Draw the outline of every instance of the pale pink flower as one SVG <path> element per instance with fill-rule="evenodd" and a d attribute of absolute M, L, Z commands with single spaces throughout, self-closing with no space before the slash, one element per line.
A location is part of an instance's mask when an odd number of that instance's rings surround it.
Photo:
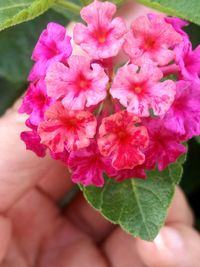
<path fill-rule="evenodd" d="M 49 65 L 54 62 L 67 62 L 68 57 L 70 56 L 72 52 L 72 48 L 70 43 L 70 39 L 71 39 L 66 33 L 66 28 L 56 23 L 51 22 L 47 26 L 47 27 L 42 33 L 34 49 L 32 56 L 32 60 L 36 62 L 31 71 L 29 75 L 28 79 L 32 81 L 39 78 L 40 77 L 44 76 Z"/>
<path fill-rule="evenodd" d="M 24 97 L 21 105 L 18 112 L 23 113 L 30 114 L 30 115 L 29 119 L 32 124 L 37 126 L 43 119 L 45 110 L 49 107 L 52 102 L 52 99 L 48 96 L 47 95 L 46 91 L 46 87 L 43 79 L 40 79 L 38 82 L 30 84 L 26 93 Z"/>
<path fill-rule="evenodd" d="M 64 106 L 69 109 L 76 110 L 81 110 L 87 107 L 95 105 L 102 101 L 106 96 L 107 85 L 109 80 L 103 69 L 100 65 L 96 64 L 90 64 L 90 60 L 88 58 L 81 56 L 71 56 L 68 61 L 68 67 L 61 63 L 55 63 L 50 66 L 47 72 L 46 81 L 48 95 L 55 99 L 61 99 Z"/>
<path fill-rule="evenodd" d="M 83 50 L 87 52 L 93 59 L 100 59 L 109 58 L 117 55 L 124 42 L 124 35 L 126 32 L 126 27 L 125 23 L 123 19 L 119 17 L 112 19 L 116 11 L 116 7 L 113 3 L 107 2 L 102 2 L 95 0 L 94 2 L 87 6 L 82 9 L 80 14 L 82 18 L 87 24 L 87 26 L 80 23 L 76 24 L 73 36 L 76 43 L 81 46 Z"/>
<path fill-rule="evenodd" d="M 182 40 L 182 36 L 176 32 L 172 25 L 166 22 L 164 16 L 160 15 L 155 15 L 153 16 L 143 16 L 136 18 L 132 24 L 131 29 L 127 34 L 125 40 L 124 46 L 124 50 L 131 59 L 134 64 L 141 64 L 141 60 L 148 59 L 152 60 L 159 65 L 163 66 L 167 64 L 171 61 L 175 59 L 175 54 L 172 49 L 175 45 L 179 44 Z"/>
<path fill-rule="evenodd" d="M 102 187 L 104 185 L 104 181 L 103 174 L 104 173 L 110 174 L 115 172 L 112 167 L 111 164 L 111 160 L 108 158 L 102 156 L 99 151 L 96 142 L 91 142 L 90 146 L 86 148 L 73 152 L 70 153 L 70 156 L 68 162 L 69 167 L 72 171 L 72 176 L 71 174 L 72 181 L 76 183 L 80 183 L 86 186 L 90 185 L 94 185 L 98 187 Z"/>
<path fill-rule="evenodd" d="M 149 145 L 145 151 L 145 155 L 146 159 L 145 164 L 147 168 L 153 168 L 157 167 L 161 171 L 165 169 L 168 165 L 176 161 L 178 157 L 182 154 L 186 152 L 186 147 L 180 143 L 178 136 L 176 136 L 173 132 L 168 129 L 165 128 L 162 120 L 158 118 L 156 119 L 152 119 L 148 118 L 143 121 L 144 125 L 147 127 L 149 135 Z"/>
<path fill-rule="evenodd" d="M 41 138 L 41 142 L 51 149 L 51 151 L 55 153 L 63 152 L 65 149 L 69 152 L 89 146 L 91 137 L 92 139 L 96 132 L 96 126 L 97 124 L 96 119 L 90 112 L 86 111 L 77 111 L 69 110 L 64 107 L 61 102 L 58 101 L 49 108 L 45 113 L 45 118 L 43 122 L 41 122 L 38 128 L 38 132 Z"/>
<path fill-rule="evenodd" d="M 112 160 L 112 165 L 116 170 L 127 169 L 131 169 L 138 165 L 142 165 L 145 160 L 145 157 L 142 151 L 147 147 L 149 139 L 147 131 L 145 127 L 140 125 L 140 119 L 134 115 L 124 110 L 124 111 L 119 112 L 112 115 L 103 119 L 101 125 L 99 129 L 99 136 L 97 141 L 100 152 L 103 156 L 111 156 Z"/>
<path fill-rule="evenodd" d="M 194 136 L 200 135 L 200 83 L 195 81 L 194 82 L 184 81 L 178 81 L 177 84 L 177 91 L 176 96 L 174 102 L 169 110 L 166 114 L 164 118 L 164 122 L 166 127 L 175 134 L 179 136 L 182 140 L 186 140 L 191 138 Z"/>
<path fill-rule="evenodd" d="M 134 64 L 126 65 L 119 69 L 114 79 L 110 92 L 113 97 L 118 99 L 122 105 L 126 107 L 127 111 L 139 116 L 143 116 L 145 117 L 150 116 L 150 110 L 154 110 L 153 111 L 155 115 L 160 115 L 165 114 L 170 107 L 174 99 L 176 92 L 176 87 L 174 82 L 170 80 L 167 80 L 163 82 L 159 82 L 162 77 L 162 71 L 158 68 L 150 63 L 145 63 L 140 68 Z"/>

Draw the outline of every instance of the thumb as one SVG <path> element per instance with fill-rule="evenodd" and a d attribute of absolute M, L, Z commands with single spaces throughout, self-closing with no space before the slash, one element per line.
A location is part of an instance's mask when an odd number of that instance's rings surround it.
<path fill-rule="evenodd" d="M 193 229 L 189 226 L 182 224 L 176 224 L 163 227 L 162 229 L 154 241 L 155 242 L 150 242 L 139 240 L 137 240 L 137 249 L 140 256 L 144 264 L 149 267 L 198 267 L 200 260 L 200 237 L 198 233 Z"/>

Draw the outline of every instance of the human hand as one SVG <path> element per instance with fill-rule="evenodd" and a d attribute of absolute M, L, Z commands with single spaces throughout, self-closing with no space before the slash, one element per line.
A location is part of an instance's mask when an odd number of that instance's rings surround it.
<path fill-rule="evenodd" d="M 23 128 L 25 118 L 17 114 L 16 106 L 0 119 L 0 221 L 0 267 L 27 267 L 31 266 L 44 267 L 114 267 L 198 267 L 200 259 L 200 235 L 192 228 L 193 222 L 193 216 L 182 192 L 178 188 L 167 218 L 166 223 L 153 243 L 144 241 L 134 238 L 122 231 L 119 227 L 113 226 L 87 204 L 80 193 L 67 207 L 61 210 L 58 203 L 73 187 L 66 169 L 61 163 L 54 161 L 47 157 L 43 159 L 34 156 L 32 152 L 26 151 L 23 144 L 20 140 L 19 135 Z"/>

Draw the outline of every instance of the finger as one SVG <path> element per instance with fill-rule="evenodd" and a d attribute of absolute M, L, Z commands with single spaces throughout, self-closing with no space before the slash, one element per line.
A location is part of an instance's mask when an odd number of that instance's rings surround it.
<path fill-rule="evenodd" d="M 179 187 L 177 187 L 169 210 L 166 222 L 168 224 L 175 223 L 179 223 L 186 224 L 190 226 L 192 226 L 194 222 L 194 216 L 192 211 L 185 196 L 182 191 Z"/>
<path fill-rule="evenodd" d="M 35 186 L 40 181 L 43 179 L 48 179 L 50 183 L 45 182 L 45 185 L 49 185 L 50 194 L 57 197 L 59 194 L 58 189 L 62 190 L 61 194 L 63 194 L 63 187 L 65 186 L 67 191 L 71 185 L 67 181 L 65 185 L 64 184 L 63 180 L 67 179 L 66 168 L 63 164 L 52 159 L 48 156 L 42 159 L 36 156 L 33 152 L 27 151 L 24 144 L 20 139 L 20 135 L 21 131 L 26 130 L 24 120 L 25 122 L 26 117 L 18 114 L 15 107 L 0 119 L 0 159 L 0 212 L 4 212 L 16 202 L 28 190 Z M 62 181 L 62 186 L 58 188 L 59 181 Z M 52 192 L 54 187 L 56 193 Z M 54 181 L 54 185 L 52 185 L 52 181 Z"/>
<path fill-rule="evenodd" d="M 79 194 L 70 205 L 66 208 L 65 213 L 65 214 L 70 221 L 80 229 L 84 232 L 91 236 L 93 240 L 97 242 L 101 242 L 106 236 L 110 234 L 114 227 L 115 226 L 102 217 L 102 215 L 90 206 L 83 197 L 82 194 Z"/>
<path fill-rule="evenodd" d="M 4 258 L 5 254 L 6 254 L 9 244 L 11 240 L 11 230 L 12 228 L 10 220 L 2 216 L 0 216 L 0 264 Z"/>
<path fill-rule="evenodd" d="M 112 267 L 145 267 L 144 263 L 141 260 L 136 249 L 136 239 L 119 228 L 116 228 L 103 244 L 102 247 L 103 250 L 109 260 Z"/>
<path fill-rule="evenodd" d="M 140 240 L 137 240 L 137 249 L 138 253 L 145 264 L 149 267 L 198 267 L 200 260 L 200 237 L 198 233 L 190 227 L 186 225 L 179 224 L 175 224 L 172 226 L 166 226 L 161 230 L 159 234 L 153 242 L 149 242 Z"/>

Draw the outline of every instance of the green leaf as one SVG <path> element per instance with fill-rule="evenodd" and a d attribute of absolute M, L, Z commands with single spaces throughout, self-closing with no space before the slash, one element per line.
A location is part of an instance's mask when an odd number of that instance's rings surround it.
<path fill-rule="evenodd" d="M 200 143 L 200 136 L 196 137 L 195 138 L 196 141 L 199 145 Z"/>
<path fill-rule="evenodd" d="M 191 1 L 185 0 L 139 0 L 137 1 L 145 5 L 153 8 L 168 14 L 168 15 L 177 16 L 195 23 L 200 25 L 200 1 L 198 0 L 189 0 Z"/>
<path fill-rule="evenodd" d="M 8 107 L 12 105 L 16 98 L 18 98 L 23 91 L 26 85 L 25 83 L 12 83 L 0 77 L 0 111 L 0 115 L 2 115 Z"/>
<path fill-rule="evenodd" d="M 50 8 L 54 3 L 56 1 L 54 0 L 7 0 L 0 0 L 0 30 L 2 30 L 9 27 L 32 19 L 40 15 Z"/>
<path fill-rule="evenodd" d="M 49 11 L 34 20 L 16 26 L 5 30 L 0 33 L 0 56 L 1 60 L 0 69 L 0 76 L 9 80 L 13 82 L 17 82 L 26 81 L 29 72 L 32 65 L 31 57 L 32 51 L 40 34 L 44 28 L 46 28 L 47 23 L 51 21 L 57 22 L 66 25 L 68 21 L 65 17 L 53 11 L 49 10 Z"/>
<path fill-rule="evenodd" d="M 153 240 L 156 236 L 164 223 L 167 212 L 169 206 L 175 190 L 175 185 L 179 182 L 182 175 L 182 168 L 181 164 L 185 161 L 185 156 L 182 156 L 177 162 L 162 172 L 155 170 L 148 173 L 148 180 L 136 179 L 129 179 L 122 182 L 117 182 L 113 179 L 106 179 L 105 186 L 102 188 L 97 188 L 92 186 L 86 187 L 81 187 L 85 197 L 91 205 L 102 213 L 107 219 L 113 223 L 118 224 L 126 231 L 136 237 L 146 240 Z"/>

